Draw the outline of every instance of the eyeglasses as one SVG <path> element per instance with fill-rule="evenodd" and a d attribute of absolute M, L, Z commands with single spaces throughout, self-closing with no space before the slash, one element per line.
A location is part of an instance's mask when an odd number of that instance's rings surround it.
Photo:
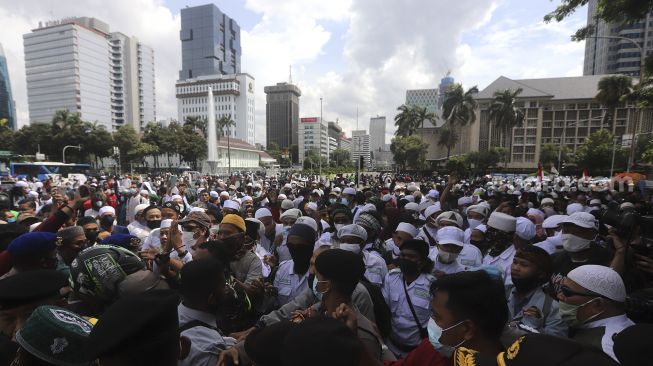
<path fill-rule="evenodd" d="M 585 293 L 577 292 L 564 285 L 560 288 L 560 292 L 566 297 L 576 296 L 591 297 L 600 297 L 604 298 L 609 299 L 608 297 L 598 294 Z"/>

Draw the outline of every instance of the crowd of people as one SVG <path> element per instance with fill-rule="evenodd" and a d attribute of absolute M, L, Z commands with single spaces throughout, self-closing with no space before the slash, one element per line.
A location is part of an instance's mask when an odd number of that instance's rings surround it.
<path fill-rule="evenodd" d="M 0 365 L 9 365 L 409 365 L 640 365 L 651 361 L 650 339 L 653 335 L 653 222 L 649 194 L 635 186 L 611 187 L 567 177 L 542 182 L 486 177 L 464 180 L 451 176 L 368 175 L 357 184 L 348 177 L 295 179 L 291 176 L 245 174 L 240 176 L 191 178 L 166 174 L 162 176 L 104 176 L 73 184 L 18 180 L 12 189 L 0 193 Z"/>

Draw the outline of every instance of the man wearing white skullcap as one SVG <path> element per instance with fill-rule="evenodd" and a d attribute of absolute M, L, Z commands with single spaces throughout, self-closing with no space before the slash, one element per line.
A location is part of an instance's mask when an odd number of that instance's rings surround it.
<path fill-rule="evenodd" d="M 415 238 L 418 232 L 416 228 L 412 224 L 404 222 L 400 222 L 397 227 L 394 233 L 392 233 L 392 238 L 386 240 L 385 245 L 388 251 L 390 251 L 394 260 L 399 256 L 402 243 L 405 241 Z"/>
<path fill-rule="evenodd" d="M 435 262 L 433 272 L 436 277 L 440 277 L 446 274 L 450 274 L 464 271 L 465 267 L 457 260 L 464 247 L 463 239 L 464 235 L 462 230 L 453 226 L 447 226 L 439 229 L 437 233 L 437 251 L 430 251 L 429 257 Z"/>
<path fill-rule="evenodd" d="M 337 235 L 340 242 L 338 248 L 341 249 L 350 251 L 358 254 L 362 251 L 367 239 L 367 233 L 365 229 L 361 226 L 356 224 L 349 224 L 351 225 L 346 225 L 338 230 Z"/>
<path fill-rule="evenodd" d="M 510 270 L 516 249 L 513 243 L 514 234 L 516 230 L 516 218 L 507 214 L 499 212 L 493 212 L 488 219 L 487 226 L 486 238 L 492 245 L 488 253 L 483 260 L 483 265 L 491 265 L 499 267 L 503 270 L 504 276 L 504 281 L 505 285 L 511 285 L 512 283 Z"/>
<path fill-rule="evenodd" d="M 467 219 L 469 226 L 464 232 L 464 242 L 468 244 L 470 239 L 472 230 L 477 226 L 484 223 L 488 215 L 490 210 L 489 206 L 479 204 L 468 207 L 466 211 Z"/>
<path fill-rule="evenodd" d="M 426 208 L 424 215 L 426 223 L 419 231 L 418 238 L 428 242 L 430 247 L 434 247 L 436 244 L 435 236 L 436 237 L 438 228 L 436 220 L 439 215 L 442 211 L 440 202 L 436 202 L 436 203 Z"/>
<path fill-rule="evenodd" d="M 237 201 L 233 200 L 225 200 L 223 204 L 222 211 L 223 215 L 232 214 L 240 215 L 240 205 Z"/>
<path fill-rule="evenodd" d="M 149 193 L 147 190 L 140 190 L 136 195 L 132 197 L 128 200 L 126 216 L 127 222 L 131 223 L 135 221 L 135 207 L 141 204 L 145 204 L 147 208 L 150 204 Z"/>
<path fill-rule="evenodd" d="M 149 204 L 138 204 L 134 209 L 134 219 L 127 227 L 131 235 L 133 235 L 139 238 L 143 241 L 147 238 L 151 230 L 147 226 L 146 221 L 142 214 L 143 210 L 149 206 Z"/>
<path fill-rule="evenodd" d="M 583 265 L 569 272 L 558 294 L 561 318 L 571 327 L 571 339 L 601 349 L 608 355 L 618 362 L 613 350 L 613 336 L 634 324 L 626 315 L 624 308 L 626 297 L 626 288 L 620 275 L 611 268 L 599 265 Z"/>
<path fill-rule="evenodd" d="M 547 237 L 544 241 L 533 244 L 547 251 L 547 253 L 552 254 L 559 252 L 563 250 L 562 246 L 561 227 L 561 222 L 566 219 L 567 215 L 554 215 L 545 219 L 541 226 L 545 230 Z"/>

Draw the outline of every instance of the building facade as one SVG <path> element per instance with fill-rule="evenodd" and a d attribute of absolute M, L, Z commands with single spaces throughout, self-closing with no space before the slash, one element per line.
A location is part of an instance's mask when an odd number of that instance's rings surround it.
<path fill-rule="evenodd" d="M 151 48 L 119 32 L 110 33 L 109 25 L 95 18 L 80 17 L 47 22 L 23 36 L 30 122 L 49 123 L 57 109 L 80 113 L 82 120 L 98 123 L 110 131 L 129 123 L 138 131 L 148 122 L 156 120 L 156 107 L 154 77 L 154 56 Z"/>
<path fill-rule="evenodd" d="M 438 87 L 438 110 L 441 110 L 443 106 L 446 93 L 446 92 L 449 87 L 449 86 L 453 85 L 455 81 L 453 77 L 448 72 L 447 75 L 441 79 L 441 81 Z"/>
<path fill-rule="evenodd" d="M 290 148 L 291 145 L 297 145 L 299 142 L 298 136 L 299 122 L 299 99 L 301 95 L 301 91 L 296 85 L 285 83 L 278 83 L 277 85 L 264 87 L 264 91 L 266 95 L 266 146 L 270 146 L 273 142 L 279 145 L 280 148 Z"/>
<path fill-rule="evenodd" d="M 643 48 L 646 57 L 653 51 L 653 16 L 650 12 L 645 19 L 633 24 L 624 24 L 608 23 L 595 19 L 598 9 L 598 0 L 589 0 L 588 5 L 588 12 L 587 23 L 595 27 L 595 36 L 588 36 L 585 42 L 585 51 L 583 75 L 624 74 L 634 76 L 639 76 L 642 55 L 638 47 L 628 40 L 603 38 L 600 37 L 624 37 L 630 39 L 638 44 Z"/>
<path fill-rule="evenodd" d="M 339 125 L 337 121 L 335 122 L 328 122 L 328 127 L 329 149 L 329 156 L 337 149 L 339 148 L 339 143 L 340 137 L 342 133 L 342 129 Z"/>
<path fill-rule="evenodd" d="M 323 121 L 320 117 L 306 117 L 300 119 L 298 131 L 298 146 L 299 162 L 302 163 L 310 151 L 319 151 L 321 157 L 329 159 L 328 158 L 329 149 L 328 122 Z"/>
<path fill-rule="evenodd" d="M 18 128 L 17 125 L 15 105 L 13 98 L 12 90 L 9 75 L 7 61 L 2 45 L 0 43 L 0 119 L 7 119 L 7 127 L 15 130 Z"/>
<path fill-rule="evenodd" d="M 418 106 L 424 108 L 426 108 L 427 112 L 434 113 L 438 112 L 438 89 L 416 89 L 414 90 L 407 90 L 405 104 L 411 106 Z"/>
<path fill-rule="evenodd" d="M 362 157 L 364 162 L 364 167 L 371 168 L 370 139 L 370 135 L 364 130 L 353 130 L 352 133 L 351 146 L 352 154 L 352 159 L 355 164 L 359 161 L 360 157 Z"/>
<path fill-rule="evenodd" d="M 200 117 L 208 120 L 208 87 L 211 86 L 213 90 L 214 106 L 214 113 L 216 121 L 221 118 L 230 116 L 235 123 L 235 127 L 223 132 L 234 138 L 240 139 L 250 144 L 254 144 L 255 136 L 255 95 L 254 78 L 248 74 L 243 73 L 234 75 L 219 75 L 203 76 L 196 78 L 176 81 L 176 95 L 179 121 L 183 123 L 187 117 Z"/>
<path fill-rule="evenodd" d="M 179 73 L 179 80 L 192 79 L 203 76 L 218 75 L 231 75 L 241 73 L 241 61 L 240 28 L 236 21 L 220 11 L 218 7 L 213 4 L 181 8 L 181 26 L 180 37 L 182 48 L 182 68 Z"/>
<path fill-rule="evenodd" d="M 379 116 L 370 118 L 370 151 L 381 151 L 385 149 L 386 118 L 385 116 Z"/>

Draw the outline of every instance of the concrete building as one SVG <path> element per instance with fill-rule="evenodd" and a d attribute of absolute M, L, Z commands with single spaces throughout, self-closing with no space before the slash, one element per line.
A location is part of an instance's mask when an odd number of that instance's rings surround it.
<path fill-rule="evenodd" d="M 650 54 L 653 50 L 653 16 L 650 12 L 645 19 L 633 24 L 627 24 L 607 23 L 601 20 L 597 22 L 595 18 L 598 8 L 598 0 L 590 0 L 588 4 L 588 11 L 587 24 L 596 26 L 595 36 L 588 36 L 585 42 L 585 51 L 583 75 L 624 74 L 634 76 L 639 76 L 642 55 L 638 48 L 631 42 L 621 39 L 599 38 L 602 37 L 627 37 L 644 48 L 645 56 Z"/>
<path fill-rule="evenodd" d="M 351 149 L 352 151 L 352 159 L 355 165 L 359 161 L 359 157 L 363 156 L 364 163 L 364 167 L 371 168 L 370 139 L 370 135 L 364 130 L 353 130 L 352 133 Z"/>
<path fill-rule="evenodd" d="M 438 112 L 439 109 L 438 104 L 438 89 L 416 89 L 414 90 L 407 90 L 405 104 L 411 106 L 418 106 L 424 108 L 426 108 L 427 112 L 434 113 Z"/>
<path fill-rule="evenodd" d="M 370 118 L 370 151 L 379 151 L 384 150 L 385 146 L 386 120 L 386 116 L 378 116 Z"/>
<path fill-rule="evenodd" d="M 18 128 L 17 125 L 15 105 L 13 98 L 12 90 L 9 75 L 7 61 L 2 45 L 0 43 L 0 119 L 6 119 L 8 124 L 7 127 L 15 130 Z"/>
<path fill-rule="evenodd" d="M 208 87 L 212 86 L 214 98 L 214 113 L 216 121 L 223 117 L 230 116 L 235 123 L 235 127 L 228 130 L 231 137 L 243 140 L 250 144 L 254 144 L 255 136 L 255 94 L 254 79 L 251 75 L 244 73 L 233 75 L 212 75 L 176 81 L 176 93 L 178 113 L 178 121 L 183 122 L 187 117 L 196 116 L 208 119 Z"/>
<path fill-rule="evenodd" d="M 152 49 L 133 38 L 118 32 L 110 33 L 109 25 L 95 18 L 79 17 L 41 23 L 30 33 L 23 35 L 30 122 L 49 123 L 57 109 L 80 113 L 82 120 L 97 122 L 110 131 L 130 122 L 138 132 L 147 122 L 156 120 L 156 107 L 154 77 L 154 58 Z"/>
<path fill-rule="evenodd" d="M 202 76 L 219 75 L 231 75 L 241 73 L 241 61 L 240 28 L 236 21 L 220 11 L 213 3 L 199 6 L 181 8 L 181 26 L 180 37 L 182 48 L 182 68 L 179 73 L 179 80 L 192 79 Z"/>
<path fill-rule="evenodd" d="M 352 150 L 352 142 L 351 138 L 347 138 L 344 133 L 342 133 L 338 141 L 338 147 L 341 149 L 347 150 L 351 152 Z"/>
<path fill-rule="evenodd" d="M 300 89 L 296 85 L 285 83 L 278 83 L 277 85 L 263 87 L 266 94 L 266 146 L 269 147 L 272 142 L 278 144 L 280 148 L 288 148 L 299 143 L 298 137 L 299 119 L 299 97 L 302 95 Z"/>
<path fill-rule="evenodd" d="M 336 122 L 328 122 L 328 127 L 329 149 L 329 155 L 339 147 L 339 140 L 342 133 L 342 129 L 339 125 L 337 120 Z"/>
<path fill-rule="evenodd" d="M 306 117 L 300 119 L 298 131 L 298 141 L 299 163 L 302 163 L 311 150 L 320 151 L 320 155 L 324 158 L 328 158 L 328 143 L 329 139 L 328 134 L 328 122 L 324 121 L 319 117 Z"/>
<path fill-rule="evenodd" d="M 441 110 L 443 106 L 444 101 L 446 92 L 449 87 L 449 86 L 453 85 L 455 81 L 453 77 L 448 72 L 447 75 L 441 79 L 441 81 L 438 87 L 438 110 Z"/>

